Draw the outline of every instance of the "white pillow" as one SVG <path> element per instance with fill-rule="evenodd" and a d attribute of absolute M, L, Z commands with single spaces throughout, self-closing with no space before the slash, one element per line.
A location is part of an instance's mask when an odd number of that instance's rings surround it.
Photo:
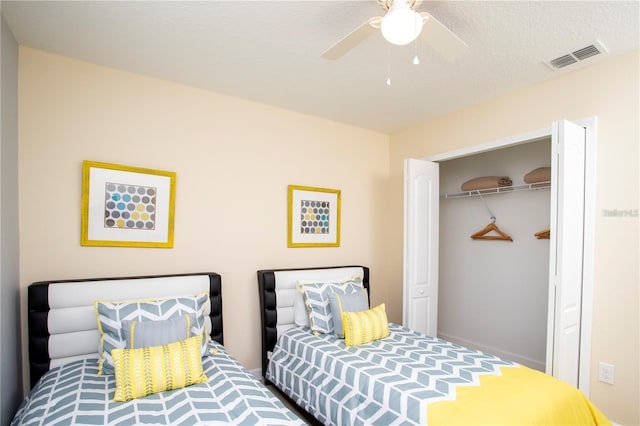
<path fill-rule="evenodd" d="M 296 293 L 294 301 L 294 321 L 295 325 L 302 327 L 309 327 L 308 317 L 308 313 L 307 313 L 303 298 L 303 294 L 296 288 Z"/>

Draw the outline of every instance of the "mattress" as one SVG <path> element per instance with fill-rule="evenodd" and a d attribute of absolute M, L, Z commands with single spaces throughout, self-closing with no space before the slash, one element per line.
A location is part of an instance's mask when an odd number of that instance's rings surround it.
<path fill-rule="evenodd" d="M 390 323 L 390 336 L 355 348 L 346 346 L 343 341 L 330 334 L 313 335 L 308 328 L 295 327 L 281 335 L 270 357 L 266 378 L 322 423 L 330 425 L 459 424 L 610 424 L 578 389 L 543 373 L 480 351 L 470 349 Z"/>
<path fill-rule="evenodd" d="M 89 358 L 76 361 L 49 370 L 39 381 L 22 403 L 11 425 L 51 425 L 55 424 L 116 425 L 148 424 L 175 425 L 301 425 L 305 424 L 261 383 L 244 368 L 218 342 L 210 341 L 209 345 L 214 354 L 203 357 L 203 369 L 208 378 L 208 383 L 194 385 L 181 389 L 153 394 L 146 397 L 125 402 L 114 402 L 115 382 L 114 376 L 97 376 L 97 358 Z"/>

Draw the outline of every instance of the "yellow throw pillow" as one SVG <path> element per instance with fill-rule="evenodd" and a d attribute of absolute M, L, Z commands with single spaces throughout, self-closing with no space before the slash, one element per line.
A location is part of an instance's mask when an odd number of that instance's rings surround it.
<path fill-rule="evenodd" d="M 384 304 L 381 304 L 376 307 L 367 311 L 355 312 L 343 312 L 342 317 L 343 327 L 345 335 L 345 344 L 348 346 L 356 346 L 386 337 L 389 335 L 388 323 Z"/>
<path fill-rule="evenodd" d="M 123 402 L 142 397 L 155 393 L 182 388 L 195 384 L 206 383 L 208 379 L 202 368 L 201 344 L 202 336 L 198 335 L 181 341 L 160 346 L 153 346 L 135 349 L 112 349 L 112 356 L 114 361 L 116 389 L 114 401 Z"/>

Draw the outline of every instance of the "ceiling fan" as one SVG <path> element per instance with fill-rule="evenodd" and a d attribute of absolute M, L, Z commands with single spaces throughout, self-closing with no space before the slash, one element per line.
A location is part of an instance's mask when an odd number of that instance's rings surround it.
<path fill-rule="evenodd" d="M 418 13 L 414 10 L 421 4 L 423 0 L 377 0 L 378 5 L 388 11 L 384 17 L 378 16 L 372 17 L 320 55 L 325 59 L 334 60 L 340 58 L 373 33 L 380 30 L 384 38 L 392 44 L 405 45 L 420 37 L 447 60 L 452 61 L 461 56 L 468 47 L 466 43 L 439 21 L 427 12 Z"/>

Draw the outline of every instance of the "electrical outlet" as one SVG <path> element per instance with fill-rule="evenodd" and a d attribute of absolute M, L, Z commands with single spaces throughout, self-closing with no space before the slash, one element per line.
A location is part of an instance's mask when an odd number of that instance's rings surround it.
<path fill-rule="evenodd" d="M 610 384 L 614 384 L 614 373 L 615 369 L 614 365 L 602 362 L 599 362 L 599 381 Z"/>

